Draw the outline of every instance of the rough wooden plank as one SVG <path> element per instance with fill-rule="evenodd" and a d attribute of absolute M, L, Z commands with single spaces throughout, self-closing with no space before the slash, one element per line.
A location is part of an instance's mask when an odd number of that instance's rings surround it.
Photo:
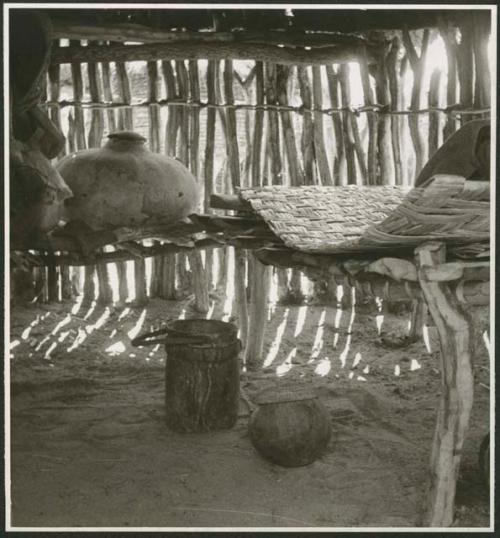
<path fill-rule="evenodd" d="M 245 43 L 208 43 L 201 47 L 198 42 L 186 42 L 181 44 L 173 43 L 165 43 L 137 45 L 128 45 L 116 44 L 105 47 L 96 46 L 78 47 L 54 47 L 51 58 L 52 64 L 116 61 L 120 62 L 143 61 L 153 61 L 167 58 L 178 61 L 183 60 L 196 60 L 200 59 L 217 60 L 230 58 L 236 60 L 251 60 L 278 63 L 282 65 L 343 63 L 357 61 L 360 55 L 365 49 L 364 45 L 340 45 L 329 47 L 322 47 L 310 50 L 298 48 L 291 49 L 272 45 Z M 371 64 L 376 62 L 376 55 L 370 49 L 368 57 Z"/>
<path fill-rule="evenodd" d="M 317 110 L 314 114 L 314 122 L 313 126 L 315 155 L 320 179 L 322 185 L 333 185 L 327 154 L 324 137 L 323 113 L 319 112 L 323 107 L 323 86 L 321 74 L 321 66 L 316 65 L 312 67 L 313 83 L 313 98 L 314 108 Z"/>

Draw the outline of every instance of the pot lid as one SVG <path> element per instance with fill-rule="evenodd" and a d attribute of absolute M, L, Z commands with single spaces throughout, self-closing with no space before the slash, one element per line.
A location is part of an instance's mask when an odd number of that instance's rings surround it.
<path fill-rule="evenodd" d="M 298 384 L 289 384 L 278 387 L 274 387 L 265 389 L 256 396 L 254 400 L 258 405 L 261 405 L 275 403 L 281 403 L 305 400 L 311 400 L 317 398 L 314 389 Z"/>
<path fill-rule="evenodd" d="M 117 132 L 110 133 L 107 137 L 111 140 L 120 140 L 134 142 L 146 142 L 146 138 L 139 134 L 133 131 L 115 131 Z"/>

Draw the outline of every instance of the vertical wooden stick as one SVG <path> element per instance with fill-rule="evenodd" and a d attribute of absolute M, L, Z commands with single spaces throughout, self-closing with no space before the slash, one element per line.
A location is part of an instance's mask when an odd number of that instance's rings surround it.
<path fill-rule="evenodd" d="M 451 106 L 457 103 L 457 89 L 456 91 L 457 83 L 457 45 L 455 35 L 457 29 L 448 22 L 440 24 L 440 33 L 444 42 L 446 51 L 448 66 L 447 95 L 447 99 L 446 106 Z M 456 130 L 456 120 L 451 114 L 447 116 L 447 120 L 443 132 L 443 140 L 446 141 Z"/>
<path fill-rule="evenodd" d="M 440 264 L 445 261 L 445 248 L 443 244 L 433 242 L 421 245 L 416 250 L 419 281 L 426 301 L 439 335 L 441 351 L 442 388 L 432 449 L 429 493 L 428 498 L 427 525 L 433 527 L 449 527 L 454 521 L 454 502 L 462 450 L 467 431 L 473 400 L 473 381 L 472 358 L 474 354 L 474 344 L 472 322 L 469 316 L 458 303 L 447 283 L 426 281 L 421 268 Z"/>
<path fill-rule="evenodd" d="M 407 28 L 403 29 L 403 41 L 413 73 L 413 84 L 411 100 L 411 110 L 420 110 L 422 94 L 422 84 L 430 33 L 428 28 L 423 31 L 421 54 L 418 56 Z M 418 175 L 427 159 L 426 145 L 419 125 L 420 121 L 418 114 L 410 114 L 408 117 L 410 132 L 414 148 L 416 159 L 414 178 Z"/>
<path fill-rule="evenodd" d="M 240 329 L 240 338 L 245 346 L 246 345 L 248 329 L 248 314 L 245 277 L 246 261 L 245 253 L 240 249 L 235 249 L 235 300 L 238 313 Z M 239 155 L 237 132 L 236 114 L 234 109 L 228 108 L 226 111 L 226 126 L 227 130 L 226 145 L 232 187 L 235 189 L 241 186 L 240 178 Z M 233 64 L 232 60 L 225 60 L 224 67 L 224 82 L 225 100 L 227 104 L 234 104 L 233 81 Z"/>
<path fill-rule="evenodd" d="M 460 104 L 465 107 L 472 108 L 473 104 L 474 63 L 473 60 L 473 34 L 474 30 L 470 21 L 463 23 L 460 28 L 462 38 L 460 44 L 456 49 L 458 55 L 457 60 L 458 73 L 460 93 Z M 468 115 L 460 116 L 460 124 L 463 125 L 474 118 Z"/>
<path fill-rule="evenodd" d="M 440 116 L 439 112 L 431 112 L 429 116 L 429 156 L 431 156 L 435 153 L 439 146 L 440 120 Z M 441 72 L 439 69 L 435 69 L 431 75 L 428 102 L 428 107 L 433 108 L 439 106 L 439 90 L 441 78 Z"/>
<path fill-rule="evenodd" d="M 193 280 L 195 303 L 195 309 L 197 312 L 204 313 L 208 312 L 210 306 L 209 301 L 208 280 L 200 250 L 189 251 L 188 257 L 193 276 Z M 190 142 L 189 159 L 191 171 L 198 180 L 199 156 L 200 113 L 198 108 L 194 108 L 191 112 L 190 119 L 190 127 L 189 138 Z M 189 62 L 189 90 L 191 102 L 200 102 L 200 96 L 198 62 L 193 60 Z"/>
<path fill-rule="evenodd" d="M 303 121 L 301 139 L 301 149 L 303 157 L 305 180 L 305 184 L 312 185 L 317 183 L 314 159 L 315 154 L 314 149 L 314 132 L 312 112 L 308 111 L 312 109 L 312 98 L 311 87 L 307 66 L 297 66 L 297 71 L 300 91 L 303 107 L 309 110 L 304 110 L 302 115 Z"/>
<path fill-rule="evenodd" d="M 248 370 L 255 370 L 262 366 L 262 354 L 265 328 L 267 319 L 267 308 L 271 274 L 271 270 L 259 262 L 252 253 L 249 268 L 249 277 L 251 294 L 247 343 L 245 347 L 244 360 Z M 263 110 L 257 110 L 255 118 L 252 149 L 252 186 L 258 187 L 262 185 L 261 164 L 263 129 Z M 261 63 L 256 70 L 256 105 L 262 105 L 264 101 L 264 84 L 263 67 Z"/>
<path fill-rule="evenodd" d="M 377 137 L 377 116 L 371 111 L 367 112 L 368 130 L 368 159 L 367 163 L 368 175 L 368 184 L 373 185 L 377 184 L 378 180 Z M 367 59 L 366 53 L 361 56 L 360 67 L 361 80 L 362 84 L 365 104 L 370 105 L 374 104 L 375 100 L 371 86 Z"/>
<path fill-rule="evenodd" d="M 156 61 L 147 62 L 148 84 L 148 101 L 151 103 L 148 108 L 149 120 L 149 146 L 152 152 L 160 152 L 160 107 L 157 103 L 158 99 L 158 65 Z M 150 297 L 156 297 L 160 295 L 161 280 L 163 275 L 162 256 L 156 256 L 152 258 L 151 269 L 151 274 Z M 157 245 L 161 243 L 158 241 L 153 242 Z"/>
<path fill-rule="evenodd" d="M 346 176 L 347 172 L 346 165 L 346 159 L 345 155 L 342 131 L 342 120 L 340 114 L 332 114 L 332 118 L 336 149 L 336 154 L 334 159 L 333 172 L 333 177 L 334 185 L 341 185 L 342 181 L 341 178 Z M 332 65 L 327 65 L 326 70 L 329 89 L 331 108 L 340 108 L 339 89 L 339 79 L 338 75 L 334 70 Z"/>
<path fill-rule="evenodd" d="M 396 36 L 392 41 L 391 47 L 386 61 L 390 96 L 390 111 L 398 110 L 399 104 L 399 86 L 398 82 L 399 78 L 397 73 L 398 55 L 400 47 L 400 42 Z M 400 126 L 400 117 L 396 115 L 391 115 L 390 119 L 391 129 L 391 135 L 395 177 L 395 185 L 403 185 L 403 169 L 401 153 Z"/>
<path fill-rule="evenodd" d="M 162 281 L 159 294 L 162 298 L 171 300 L 176 298 L 176 258 L 175 254 L 162 255 Z M 169 106 L 165 134 L 165 151 L 167 155 L 176 156 L 177 132 L 179 126 L 177 106 Z M 171 62 L 167 60 L 163 60 L 161 64 L 162 68 L 162 73 L 166 88 L 166 93 L 167 99 L 172 100 L 178 98 L 177 94 L 175 76 Z"/>
<path fill-rule="evenodd" d="M 333 185 L 327 153 L 325 145 L 324 134 L 323 115 L 320 111 L 323 107 L 323 87 L 321 73 L 321 66 L 317 65 L 312 65 L 313 83 L 313 94 L 314 108 L 317 112 L 314 112 L 314 144 L 316 161 L 322 185 Z"/>
<path fill-rule="evenodd" d="M 271 185 L 282 185 L 284 181 L 283 174 L 283 164 L 281 154 L 281 142 L 278 111 L 270 109 L 267 113 L 268 132 L 267 145 L 270 168 Z M 276 64 L 266 63 L 264 67 L 265 99 L 267 104 L 278 105 Z M 280 301 L 284 300 L 288 293 L 288 278 L 286 269 L 277 268 L 278 286 L 278 297 Z"/>
<path fill-rule="evenodd" d="M 391 124 L 389 115 L 382 114 L 377 117 L 377 121 L 378 163 L 380 172 L 379 183 L 383 185 L 395 185 L 395 173 L 393 159 L 393 153 L 391 139 Z M 389 106 L 390 102 L 390 96 L 388 84 L 388 77 L 387 54 L 382 54 L 380 62 L 376 67 L 376 73 L 375 77 L 376 85 L 376 94 L 377 102 L 383 106 Z"/>
<path fill-rule="evenodd" d="M 76 63 L 72 63 L 71 68 L 73 88 L 73 95 L 75 103 L 74 112 L 74 121 L 75 149 L 78 150 L 86 149 L 85 130 L 85 122 L 83 110 L 80 104 L 83 99 L 83 85 L 81 64 Z M 95 297 L 95 285 L 94 280 L 95 266 L 85 266 L 84 275 L 84 280 L 82 304 L 87 305 L 91 303 Z M 70 41 L 70 46 L 80 46 L 79 42 Z"/>
<path fill-rule="evenodd" d="M 134 302 L 135 306 L 143 306 L 148 302 L 145 263 L 144 259 L 139 260 L 134 260 L 134 276 L 135 298 Z M 126 65 L 122 62 L 116 62 L 118 86 L 119 95 L 123 100 L 127 104 L 131 102 L 131 94 L 130 83 Z M 119 122 L 123 126 L 120 128 L 133 131 L 134 127 L 133 109 L 130 107 L 123 109 L 119 117 Z"/>
<path fill-rule="evenodd" d="M 342 113 L 342 137 L 344 142 L 347 171 L 347 178 L 342 178 L 342 185 L 349 184 L 357 184 L 355 158 L 354 149 L 355 145 L 354 141 L 350 135 L 350 127 L 351 121 L 350 117 L 351 112 L 345 109 Z M 339 76 L 341 92 L 342 108 L 351 106 L 350 98 L 349 77 L 349 64 L 343 64 L 339 66 Z M 358 159 L 360 163 L 362 162 Z"/>
<path fill-rule="evenodd" d="M 204 166 L 204 213 L 209 214 L 213 212 L 210 206 L 210 196 L 215 192 L 214 177 L 215 138 L 216 128 L 216 108 L 207 108 L 206 133 L 206 140 Z M 215 90 L 215 73 L 216 63 L 212 60 L 208 62 L 206 79 L 207 91 L 207 100 L 208 104 L 215 104 L 216 95 Z M 207 249 L 205 256 L 205 265 L 207 278 L 210 289 L 212 286 L 214 271 L 214 257 L 212 249 Z"/>
<path fill-rule="evenodd" d="M 97 263 L 96 267 L 98 283 L 98 296 L 97 300 L 99 304 L 106 305 L 111 304 L 113 299 L 107 264 L 101 263 Z M 88 147 L 93 148 L 100 147 L 104 128 L 103 111 L 97 108 L 91 110 L 91 123 L 88 138 Z M 98 67 L 96 63 L 88 63 L 88 70 L 90 97 L 93 102 L 99 102 L 103 99 L 101 97 L 102 92 L 99 84 L 100 78 L 98 75 Z"/>
<path fill-rule="evenodd" d="M 60 97 L 60 65 L 51 65 L 48 70 L 49 90 L 49 99 L 53 102 L 58 102 Z M 62 266 L 58 268 L 61 281 L 61 299 L 71 299 L 71 288 L 69 280 L 69 266 Z M 51 106 L 49 110 L 49 116 L 51 120 L 60 131 L 61 129 L 61 118 L 60 109 L 58 105 L 54 106 Z M 62 157 L 66 153 L 64 146 L 58 158 Z M 51 269 L 52 272 L 55 269 Z"/>
<path fill-rule="evenodd" d="M 477 103 L 482 107 L 487 107 L 491 106 L 491 81 L 490 68 L 488 54 L 488 43 L 491 33 L 491 24 L 487 13 L 473 13 L 473 42 L 475 66 L 475 73 L 477 84 L 477 95 L 475 99 L 475 104 Z"/>

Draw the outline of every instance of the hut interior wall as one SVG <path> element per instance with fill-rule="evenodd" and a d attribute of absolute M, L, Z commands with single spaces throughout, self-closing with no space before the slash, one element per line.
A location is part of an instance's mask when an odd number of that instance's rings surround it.
<path fill-rule="evenodd" d="M 203 195 L 198 212 L 209 212 L 210 194 L 231 194 L 237 186 L 279 185 L 411 184 L 428 156 L 464 122 L 489 115 L 489 70 L 485 68 L 488 33 L 480 33 L 465 23 L 460 27 L 445 25 L 431 29 L 391 31 L 392 40 L 380 33 L 382 60 L 374 67 L 362 53 L 357 61 L 339 64 L 288 65 L 246 60 L 164 60 L 52 64 L 48 74 L 46 110 L 67 137 L 65 152 L 102 145 L 108 133 L 118 129 L 133 129 L 147 138 L 151 150 L 177 156 L 197 175 Z M 196 307 L 201 313 L 208 309 L 208 292 L 218 286 L 224 294 L 229 284 L 228 275 L 236 275 L 237 304 L 242 316 L 247 310 L 245 289 L 253 259 L 244 252 L 225 252 L 230 248 L 193 254 L 168 254 L 145 260 L 97 267 L 75 268 L 38 268 L 33 273 L 33 297 L 47 301 L 66 299 L 81 289 L 85 298 L 108 302 L 126 300 L 127 278 L 133 285 L 132 297 L 143 302 L 151 297 L 177 298 L 188 289 L 196 288 Z M 302 278 L 297 270 L 278 270 L 277 275 L 281 297 L 297 293 Z M 438 65 L 430 52 L 440 45 L 447 57 Z M 109 42 L 71 42 L 72 46 L 112 47 Z M 109 290 L 109 274 L 118 275 L 118 294 Z M 66 47 L 69 40 L 59 39 L 59 46 Z"/>

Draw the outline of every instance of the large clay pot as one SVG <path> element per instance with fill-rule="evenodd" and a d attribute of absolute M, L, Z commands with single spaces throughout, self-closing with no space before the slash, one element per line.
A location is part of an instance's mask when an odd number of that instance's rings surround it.
<path fill-rule="evenodd" d="M 287 467 L 296 467 L 310 464 L 320 457 L 326 448 L 331 435 L 331 427 L 328 413 L 324 406 L 311 391 L 296 388 L 279 391 L 266 392 L 257 397 L 258 408 L 252 415 L 249 425 L 249 433 L 252 444 L 262 456 L 274 463 Z"/>
<path fill-rule="evenodd" d="M 73 197 L 66 202 L 67 221 L 82 221 L 94 230 L 112 227 L 131 226 L 155 222 L 173 222 L 183 219 L 195 211 L 198 201 L 198 186 L 195 178 L 183 164 L 175 159 L 148 150 L 145 146 L 145 139 L 137 133 L 126 131 L 111 133 L 108 141 L 102 148 L 79 151 L 63 158 L 57 165 L 57 169 L 73 192 Z"/>

